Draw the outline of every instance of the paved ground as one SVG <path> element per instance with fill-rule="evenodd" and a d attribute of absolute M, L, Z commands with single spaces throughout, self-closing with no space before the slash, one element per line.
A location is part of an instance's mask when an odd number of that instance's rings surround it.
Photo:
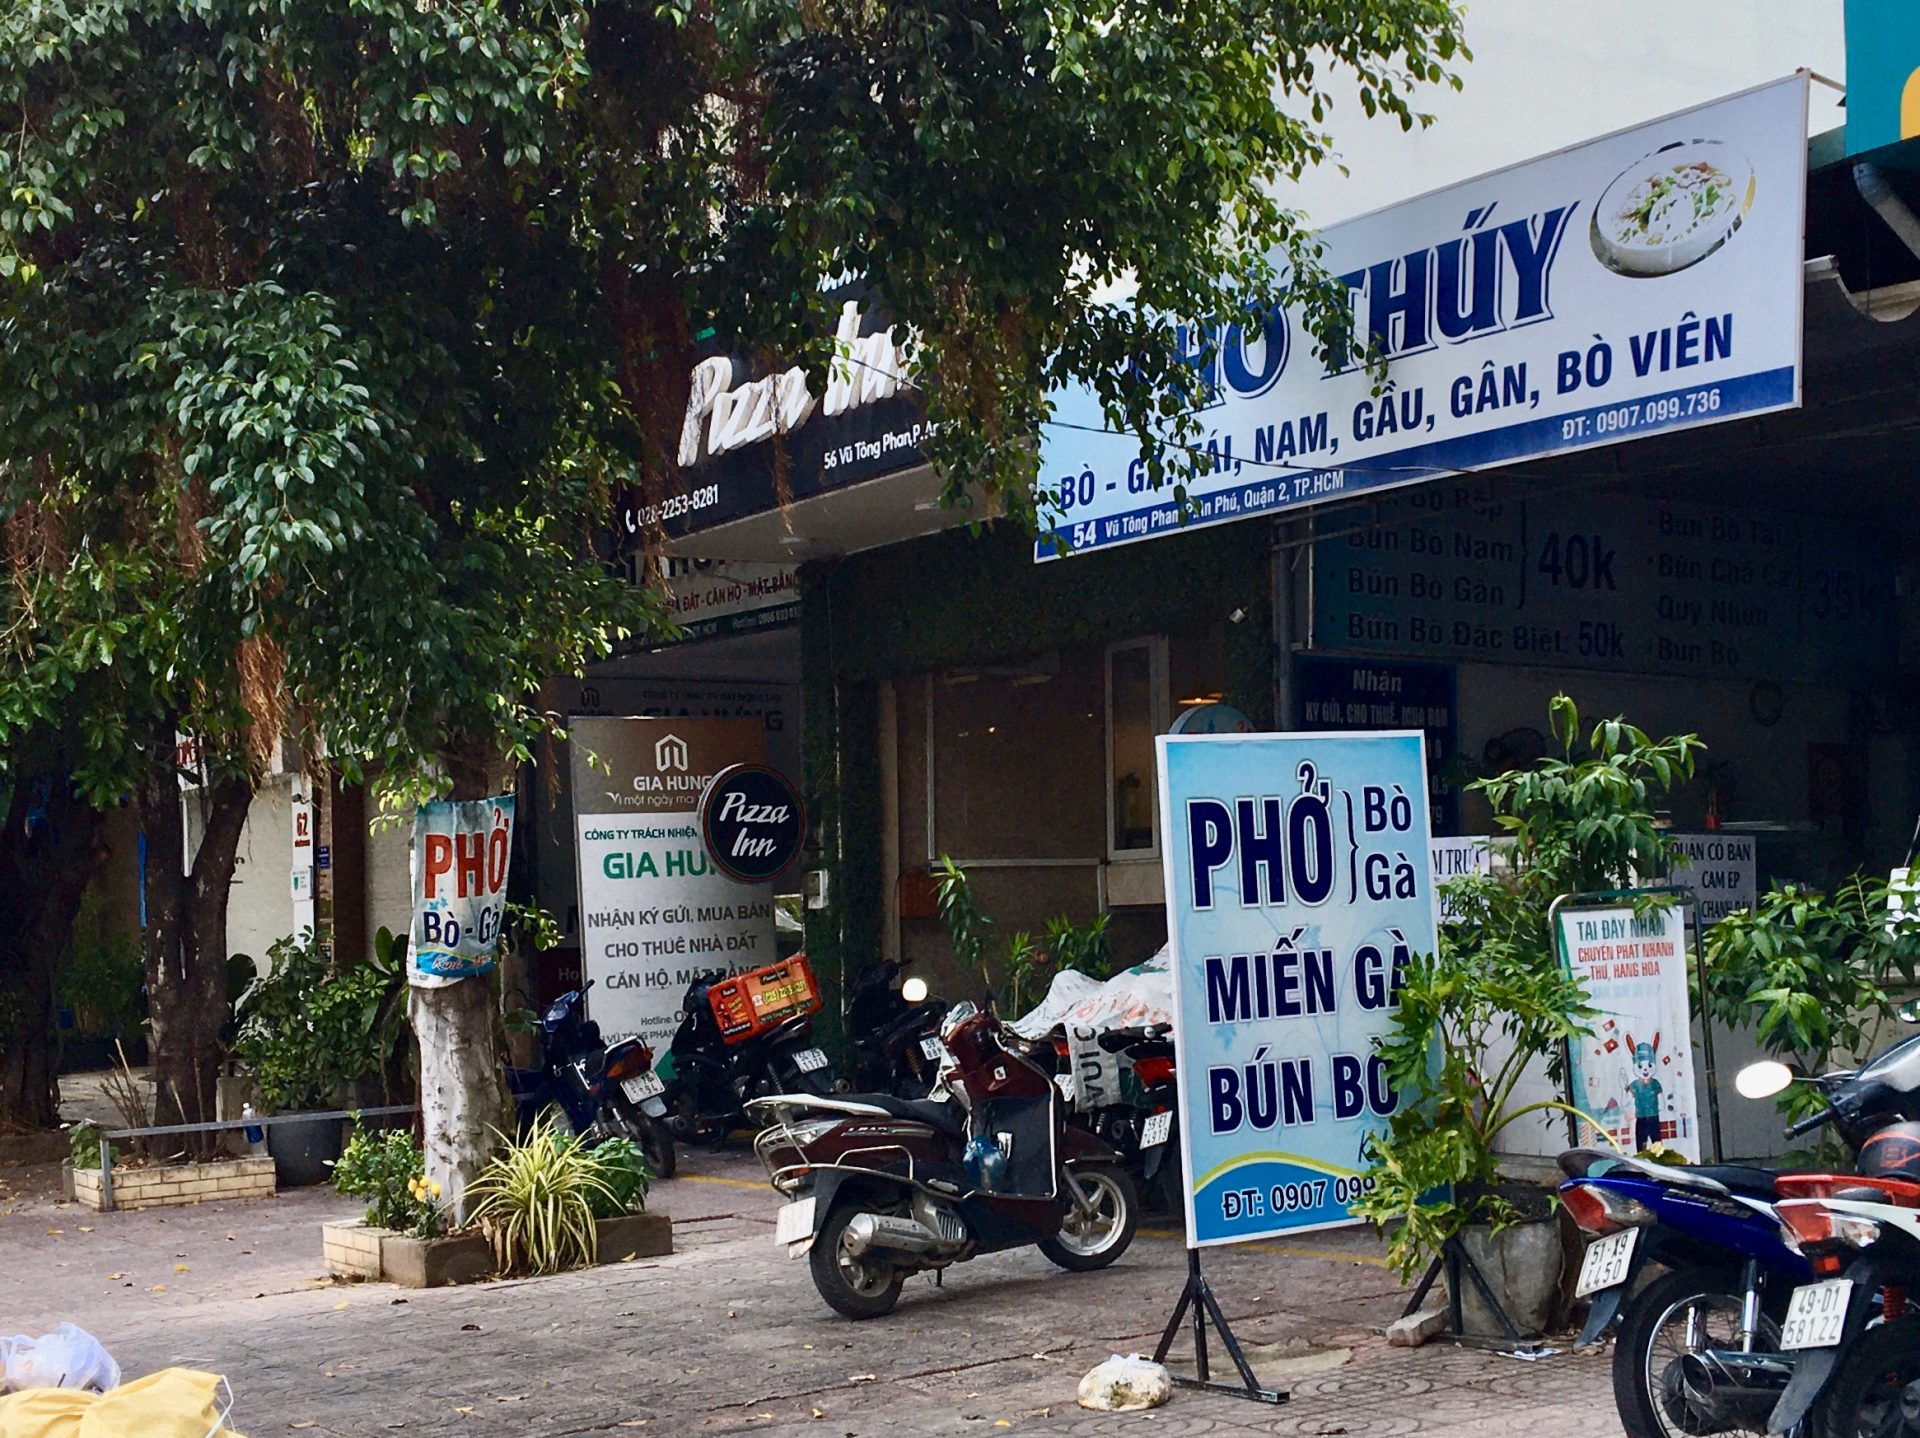
<path fill-rule="evenodd" d="M 776 1200 L 747 1156 L 692 1153 L 680 1178 L 656 1188 L 654 1208 L 676 1218 L 676 1254 L 577 1274 L 432 1292 L 331 1284 L 321 1277 L 318 1223 L 354 1209 L 325 1191 L 290 1192 L 274 1200 L 102 1216 L 58 1204 L 50 1169 L 0 1169 L 0 1333 L 38 1333 L 67 1318 L 99 1335 L 130 1375 L 178 1362 L 227 1373 L 239 1398 L 234 1421 L 245 1435 L 463 1435 L 538 1438 L 593 1434 L 759 1434 L 893 1438 L 897 1435 L 1242 1434 L 1617 1434 L 1603 1356 L 1565 1354 L 1534 1363 L 1444 1346 L 1392 1351 L 1369 1331 L 1398 1314 L 1399 1288 L 1368 1236 L 1352 1230 L 1210 1253 L 1207 1269 L 1236 1328 L 1293 1394 L 1282 1409 L 1186 1391 L 1152 1415 L 1088 1414 L 1073 1404 L 1079 1376 L 1111 1351 L 1149 1350 L 1182 1285 L 1185 1252 L 1170 1229 L 1149 1229 L 1117 1267 L 1096 1275 L 1063 1275 L 1033 1251 L 993 1256 L 953 1269 L 943 1289 L 916 1278 L 891 1317 L 860 1325 L 837 1318 L 819 1302 L 802 1263 L 788 1262 L 771 1243 Z"/>

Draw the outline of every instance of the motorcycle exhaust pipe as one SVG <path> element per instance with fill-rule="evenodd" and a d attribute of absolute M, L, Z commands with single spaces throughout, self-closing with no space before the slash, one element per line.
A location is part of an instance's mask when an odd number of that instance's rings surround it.
<path fill-rule="evenodd" d="M 1778 1354 L 1709 1349 L 1682 1355 L 1678 1361 L 1680 1376 L 1688 1401 L 1699 1413 L 1716 1421 L 1730 1421 L 1736 1416 L 1770 1409 L 1785 1390 L 1793 1375 L 1793 1360 Z"/>
<path fill-rule="evenodd" d="M 950 1247 L 935 1231 L 913 1218 L 862 1212 L 851 1219 L 845 1228 L 842 1241 L 847 1249 L 857 1257 L 874 1250 L 923 1254 Z"/>

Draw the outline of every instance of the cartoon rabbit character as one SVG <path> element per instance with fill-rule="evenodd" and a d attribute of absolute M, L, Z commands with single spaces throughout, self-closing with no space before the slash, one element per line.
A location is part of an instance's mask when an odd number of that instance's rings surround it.
<path fill-rule="evenodd" d="M 1656 1030 L 1650 1043 L 1637 1043 L 1630 1032 L 1626 1036 L 1627 1048 L 1632 1057 L 1631 1075 L 1625 1068 L 1621 1072 L 1621 1081 L 1632 1101 L 1635 1115 L 1635 1148 L 1646 1151 L 1660 1140 L 1660 1116 L 1663 1086 L 1657 1075 L 1657 1059 L 1661 1036 Z"/>

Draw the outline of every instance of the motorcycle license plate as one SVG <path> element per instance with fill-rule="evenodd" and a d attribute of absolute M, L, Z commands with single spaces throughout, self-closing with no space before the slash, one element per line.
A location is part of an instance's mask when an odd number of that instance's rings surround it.
<path fill-rule="evenodd" d="M 779 1210 L 776 1222 L 776 1242 L 789 1249 L 789 1256 L 798 1256 L 793 1246 L 807 1242 L 813 1237 L 816 1199 L 810 1196 L 787 1204 Z"/>
<path fill-rule="evenodd" d="M 1142 1127 L 1140 1145 L 1143 1149 L 1160 1145 L 1168 1140 L 1173 1116 L 1171 1111 L 1150 1114 Z"/>
<path fill-rule="evenodd" d="M 664 1092 L 664 1084 L 654 1073 L 645 1073 L 620 1080 L 621 1086 L 628 1099 L 637 1104 L 659 1096 Z"/>
<path fill-rule="evenodd" d="M 920 1044 L 924 1057 L 933 1061 L 940 1061 L 944 1054 L 944 1049 L 939 1039 L 929 1036 L 923 1036 L 920 1040 Z"/>
<path fill-rule="evenodd" d="M 1615 1287 L 1626 1281 L 1640 1229 L 1628 1229 L 1622 1232 L 1593 1240 L 1587 1247 L 1576 1289 L 1576 1296 L 1583 1297 L 1592 1293 Z"/>
<path fill-rule="evenodd" d="M 1780 1330 L 1780 1347 L 1785 1350 L 1831 1347 L 1839 1343 L 1842 1337 L 1854 1280 L 1836 1279 L 1797 1288 L 1792 1296 L 1786 1318 Z"/>
<path fill-rule="evenodd" d="M 824 1052 L 816 1047 L 797 1051 L 792 1055 L 795 1066 L 802 1072 L 810 1072 L 825 1068 L 828 1061 Z"/>

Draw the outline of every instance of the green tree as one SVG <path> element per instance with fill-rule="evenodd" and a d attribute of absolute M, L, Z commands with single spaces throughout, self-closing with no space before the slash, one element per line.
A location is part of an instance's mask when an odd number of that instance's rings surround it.
<path fill-rule="evenodd" d="M 1265 311 L 1282 285 L 1327 300 L 1304 221 L 1283 203 L 1287 182 L 1328 156 L 1324 124 L 1335 86 L 1355 86 L 1362 108 L 1414 125 L 1413 87 L 1446 79 L 1460 36 L 1449 0 L 1320 0 L 1310 5 L 960 0 L 483 0 L 438 7 L 400 0 L 25 0 L 0 17 L 0 272 L 8 349 L 0 389 L 23 388 L 0 427 L 0 461 L 38 473 L 51 427 L 83 425 L 107 452 L 62 456 L 58 479 L 95 488 L 119 470 L 202 497 L 197 525 L 244 634 L 273 642 L 288 714 L 346 771 L 377 772 L 400 791 L 487 792 L 545 721 L 530 696 L 546 674 L 575 670 L 652 621 L 654 610 L 597 564 L 615 491 L 631 486 L 644 505 L 674 491 L 697 337 L 716 331 L 800 361 L 817 395 L 833 360 L 825 280 L 862 274 L 917 340 L 917 372 L 950 491 L 1034 520 L 1033 449 L 1050 385 L 1085 380 L 1142 440 L 1191 433 L 1166 322 Z M 492 1022 L 480 984 L 415 995 L 425 1063 L 457 1066 L 423 1076 L 429 1169 L 455 1199 L 483 1155 Z"/>

